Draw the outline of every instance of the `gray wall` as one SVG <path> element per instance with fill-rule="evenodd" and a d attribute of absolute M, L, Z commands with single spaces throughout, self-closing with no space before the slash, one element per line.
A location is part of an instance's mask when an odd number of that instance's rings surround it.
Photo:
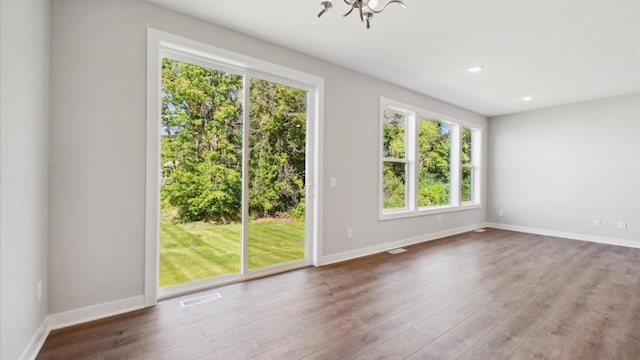
<path fill-rule="evenodd" d="M 600 237 L 627 240 L 640 244 L 640 94 L 629 95 L 498 117 L 490 119 L 489 150 L 489 202 L 488 220 L 492 222 Z M 628 222 L 628 230 L 617 229 L 620 220 Z M 602 219 L 601 227 L 594 227 L 594 219 Z M 503 218 L 497 215 L 501 209 L 505 212 Z"/>
<path fill-rule="evenodd" d="M 0 5 L 0 79 L 0 175 L 0 334 L 0 359 L 17 359 L 28 346 L 37 329 L 47 314 L 47 211 L 48 123 L 49 57 L 49 0 L 1 0 Z M 36 286 L 42 280 L 44 296 L 38 304 Z"/>
<path fill-rule="evenodd" d="M 76 0 L 54 0 L 52 18 L 52 70 L 50 240 L 49 267 L 50 293 L 49 312 L 55 313 L 143 294 L 144 248 L 146 80 L 146 30 L 151 27 L 306 72 L 325 78 L 324 159 L 323 178 L 326 185 L 330 177 L 337 177 L 338 187 L 324 187 L 324 255 L 328 255 L 480 223 L 486 219 L 484 209 L 444 214 L 442 223 L 434 216 L 378 222 L 378 97 L 383 96 L 445 114 L 458 119 L 486 126 L 486 118 L 473 113 L 283 48 L 173 12 L 139 0 L 96 1 Z M 353 228 L 354 238 L 346 239 L 346 228 Z"/>

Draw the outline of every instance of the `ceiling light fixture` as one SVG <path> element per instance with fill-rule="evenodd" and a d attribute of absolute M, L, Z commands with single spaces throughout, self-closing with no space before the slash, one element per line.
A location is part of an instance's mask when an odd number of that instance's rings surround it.
<path fill-rule="evenodd" d="M 469 72 L 476 73 L 481 71 L 485 68 L 484 67 L 483 65 L 476 65 L 469 68 L 468 69 Z"/>
<path fill-rule="evenodd" d="M 374 15 L 379 13 L 386 9 L 386 7 L 393 3 L 396 3 L 406 8 L 406 6 L 402 0 L 389 0 L 380 10 L 376 9 L 379 0 L 342 0 L 346 5 L 351 6 L 351 9 L 342 16 L 345 17 L 351 14 L 355 9 L 359 14 L 361 21 L 366 23 L 366 28 L 370 29 L 370 21 Z M 333 5 L 332 0 L 323 0 L 321 3 L 322 10 L 318 15 L 319 18 L 326 12 L 333 9 Z"/>
<path fill-rule="evenodd" d="M 534 97 L 532 96 L 524 96 L 523 98 L 522 96 L 522 101 L 528 102 L 532 100 L 533 100 Z"/>

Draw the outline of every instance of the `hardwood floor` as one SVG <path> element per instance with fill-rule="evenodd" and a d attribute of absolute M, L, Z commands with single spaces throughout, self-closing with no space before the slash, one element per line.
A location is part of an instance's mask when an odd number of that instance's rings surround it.
<path fill-rule="evenodd" d="M 441 240 L 408 247 L 408 252 L 395 255 L 385 253 L 320 268 L 309 268 L 207 291 L 221 293 L 222 299 L 182 309 L 178 302 L 194 295 L 163 301 L 156 307 L 55 331 L 50 334 L 37 359 L 360 359 L 483 359 L 640 359 L 640 250 L 490 229 L 484 233 L 471 232 Z"/>

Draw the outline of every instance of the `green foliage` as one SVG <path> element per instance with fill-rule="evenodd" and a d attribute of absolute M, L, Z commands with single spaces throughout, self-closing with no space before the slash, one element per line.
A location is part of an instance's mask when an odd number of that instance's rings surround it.
<path fill-rule="evenodd" d="M 422 180 L 426 179 L 435 182 L 443 182 L 448 183 L 450 179 L 450 152 L 451 148 L 450 131 L 450 125 L 428 120 L 419 120 L 418 139 L 419 150 L 418 156 L 420 164 L 419 171 L 419 178 Z"/>
<path fill-rule="evenodd" d="M 418 177 L 419 181 L 418 192 L 418 207 L 444 205 L 448 204 L 450 200 L 450 158 L 451 146 L 450 125 L 430 120 L 420 119 L 418 123 Z M 385 209 L 401 208 L 405 207 L 405 163 L 386 161 L 383 167 L 383 205 Z M 405 131 L 404 118 L 393 112 L 385 112 L 385 120 L 383 126 L 383 150 L 385 157 L 398 158 L 404 158 Z"/>
<path fill-rule="evenodd" d="M 465 167 L 465 165 L 471 165 L 472 163 L 471 159 L 472 149 L 472 134 L 471 130 L 467 128 L 463 128 L 461 133 L 462 141 L 461 163 L 463 167 L 461 177 L 461 201 L 472 201 L 472 186 L 473 178 L 472 169 L 469 167 Z"/>
<path fill-rule="evenodd" d="M 383 132 L 383 157 L 390 158 L 403 159 L 406 155 L 406 115 L 401 113 L 394 112 L 386 109 L 384 113 Z"/>
<path fill-rule="evenodd" d="M 280 213 L 289 213 L 304 201 L 305 171 L 306 111 L 306 91 L 252 78 L 250 96 L 250 129 L 251 165 L 249 170 L 250 182 L 250 212 L 259 216 L 265 216 Z M 297 215 L 300 216 L 300 208 Z"/>
<path fill-rule="evenodd" d="M 162 99 L 162 115 L 161 154 L 163 185 L 161 189 L 162 205 L 177 208 L 181 221 L 209 220 L 223 222 L 236 220 L 240 217 L 241 194 L 242 126 L 242 109 L 241 105 L 242 77 L 175 61 L 163 58 L 162 75 L 163 86 Z"/>
<path fill-rule="evenodd" d="M 383 205 L 385 209 L 390 209 L 405 208 L 405 163 L 385 162 L 383 168 Z"/>
<path fill-rule="evenodd" d="M 471 164 L 472 142 L 472 131 L 467 128 L 462 128 L 461 137 L 462 146 L 461 161 L 462 164 Z"/>
<path fill-rule="evenodd" d="M 433 182 L 431 183 L 421 183 L 418 190 L 419 194 L 418 203 L 419 201 L 420 206 L 431 206 L 444 205 L 449 203 L 450 188 L 448 183 L 438 182 Z"/>
<path fill-rule="evenodd" d="M 243 77 L 169 59 L 163 59 L 162 70 L 162 114 L 161 155 L 163 185 L 161 189 L 162 208 L 175 208 L 178 212 L 178 220 L 185 222 L 203 220 L 224 223 L 238 221 L 241 217 L 242 183 L 242 149 Z M 306 92 L 266 81 L 253 79 L 250 88 L 250 160 L 249 164 L 250 212 L 257 216 L 265 216 L 283 212 L 290 212 L 304 197 L 306 114 Z"/>
<path fill-rule="evenodd" d="M 291 211 L 291 216 L 296 219 L 303 220 L 305 216 L 305 208 L 306 204 L 305 201 L 302 201 L 297 204 Z"/>
<path fill-rule="evenodd" d="M 450 160 L 451 142 L 450 125 L 430 120 L 419 120 L 418 139 L 419 149 L 418 154 L 419 164 L 418 174 L 419 178 L 418 201 L 418 206 L 421 207 L 443 205 L 449 204 L 450 186 Z"/>
<path fill-rule="evenodd" d="M 384 119 L 383 124 L 383 154 L 384 158 L 401 159 L 406 159 L 406 132 L 407 120 L 405 114 L 386 109 L 383 115 Z M 387 209 L 402 208 L 406 207 L 405 190 L 406 168 L 405 163 L 388 161 L 383 164 L 383 207 Z"/>

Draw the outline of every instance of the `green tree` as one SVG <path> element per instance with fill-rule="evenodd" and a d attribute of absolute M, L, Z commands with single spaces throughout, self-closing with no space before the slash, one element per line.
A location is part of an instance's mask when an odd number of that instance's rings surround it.
<path fill-rule="evenodd" d="M 383 114 L 384 119 L 383 124 L 383 155 L 385 158 L 398 159 L 406 159 L 406 129 L 407 123 L 406 114 L 401 113 L 390 110 L 385 110 Z M 406 167 L 404 163 L 388 161 L 383 164 L 383 205 L 384 209 L 402 208 L 406 206 L 406 202 L 405 195 L 406 191 L 405 187 L 406 181 Z"/>
<path fill-rule="evenodd" d="M 161 197 L 164 205 L 177 208 L 180 221 L 208 220 L 222 222 L 239 220 L 241 204 L 242 119 L 242 77 L 240 76 L 168 59 L 163 59 L 162 74 L 163 89 L 162 96 L 162 132 L 161 136 L 163 185 L 161 189 Z"/>
<path fill-rule="evenodd" d="M 306 91 L 258 79 L 252 79 L 250 94 L 250 135 L 251 161 L 249 170 L 250 188 L 250 210 L 253 216 L 264 216 L 279 213 L 290 213 L 296 208 L 295 215 L 299 217 L 304 216 L 305 167 L 306 119 Z"/>
<path fill-rule="evenodd" d="M 461 140 L 462 145 L 461 158 L 462 169 L 461 178 L 461 193 L 462 201 L 472 201 L 472 168 L 463 166 L 466 165 L 472 165 L 471 157 L 472 151 L 472 131 L 467 128 L 463 128 L 461 134 L 462 139 Z"/>
<path fill-rule="evenodd" d="M 450 198 L 450 177 L 451 129 L 450 125 L 433 120 L 421 119 L 417 122 L 418 130 L 418 156 L 417 167 L 419 184 L 418 189 L 418 206 L 423 207 L 449 204 Z M 383 132 L 383 154 L 385 158 L 406 159 L 406 115 L 387 109 L 384 113 Z M 405 195 L 406 191 L 406 167 L 404 163 L 398 162 L 386 161 L 383 166 L 383 206 L 388 209 L 405 207 L 406 203 Z"/>
<path fill-rule="evenodd" d="M 170 59 L 162 59 L 162 131 L 161 135 L 162 159 L 162 179 L 161 196 L 163 209 L 177 209 L 177 219 L 181 221 L 199 221 L 232 222 L 241 219 L 243 132 L 243 77 Z M 304 215 L 305 140 L 306 132 L 306 91 L 262 80 L 252 79 L 249 93 L 250 101 L 250 160 L 249 165 L 250 209 L 253 215 L 264 216 L 283 212 Z"/>
<path fill-rule="evenodd" d="M 430 120 L 421 120 L 419 123 L 418 137 L 419 151 L 419 173 L 418 206 L 427 206 L 444 205 L 449 203 L 450 193 L 450 152 L 451 148 L 450 131 L 450 125 Z"/>

